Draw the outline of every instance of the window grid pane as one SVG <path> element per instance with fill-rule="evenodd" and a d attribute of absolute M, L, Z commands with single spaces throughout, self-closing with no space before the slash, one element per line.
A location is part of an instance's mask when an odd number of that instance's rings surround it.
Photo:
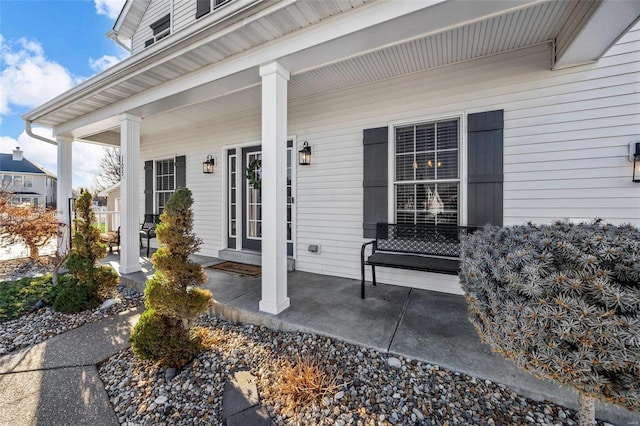
<path fill-rule="evenodd" d="M 169 198 L 175 190 L 175 168 L 174 159 L 168 159 L 166 160 L 156 161 L 156 196 L 158 211 L 159 215 L 162 213 Z"/>
<path fill-rule="evenodd" d="M 459 215 L 459 124 L 457 119 L 444 121 L 399 127 L 395 129 L 396 168 L 395 199 L 396 223 L 422 224 L 458 223 Z"/>

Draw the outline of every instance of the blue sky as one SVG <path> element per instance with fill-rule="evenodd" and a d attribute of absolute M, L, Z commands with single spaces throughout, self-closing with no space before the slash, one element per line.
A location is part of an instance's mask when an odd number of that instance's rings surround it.
<path fill-rule="evenodd" d="M 56 173 L 56 151 L 54 146 L 31 138 L 24 133 L 24 122 L 20 119 L 21 115 L 129 56 L 127 52 L 104 35 L 110 30 L 125 0 L 0 0 L 0 152 L 9 153 L 17 146 L 22 147 L 25 157 Z M 103 147 L 81 143 L 74 143 L 73 158 L 73 187 L 91 187 L 103 152 Z M 51 138 L 51 129 L 33 128 L 37 133 Z"/>

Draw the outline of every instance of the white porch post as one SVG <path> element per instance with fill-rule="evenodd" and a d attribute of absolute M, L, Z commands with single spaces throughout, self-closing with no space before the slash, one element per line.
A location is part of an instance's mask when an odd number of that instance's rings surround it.
<path fill-rule="evenodd" d="M 287 86 L 290 73 L 276 61 L 260 67 L 260 75 L 262 79 L 262 270 L 262 298 L 258 306 L 261 311 L 277 314 L 288 308 L 290 304 L 287 292 L 286 183 L 287 128 Z"/>
<path fill-rule="evenodd" d="M 65 249 L 69 248 L 70 244 L 71 229 L 69 200 L 72 196 L 72 146 L 73 138 L 60 136 L 55 139 L 57 139 L 57 176 L 56 199 L 57 222 L 66 224 L 68 227 L 61 237 L 61 241 L 58 242 L 58 247 Z"/>
<path fill-rule="evenodd" d="M 139 160 L 140 138 L 140 126 L 141 118 L 128 114 L 121 114 L 120 119 L 121 132 L 120 141 L 120 152 L 124 167 L 121 179 L 121 209 L 120 226 L 121 234 L 120 263 L 119 272 L 125 274 L 140 271 L 141 267 L 139 257 L 140 253 L 138 232 L 140 216 L 140 183 Z"/>

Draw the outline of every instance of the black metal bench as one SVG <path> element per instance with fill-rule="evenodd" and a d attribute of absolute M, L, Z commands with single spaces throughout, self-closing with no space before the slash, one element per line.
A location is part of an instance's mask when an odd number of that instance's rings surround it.
<path fill-rule="evenodd" d="M 378 223 L 376 229 L 376 239 L 363 244 L 361 250 L 361 297 L 365 299 L 365 265 L 370 265 L 372 269 L 372 277 L 373 285 L 376 286 L 375 266 L 387 267 L 456 275 L 460 267 L 460 235 L 471 233 L 479 228 L 444 224 L 437 225 L 415 224 L 392 224 Z M 368 245 L 372 246 L 371 256 L 366 257 L 365 250 Z"/>
<path fill-rule="evenodd" d="M 147 258 L 149 257 L 150 251 L 150 240 L 157 237 L 156 236 L 155 230 L 158 223 L 160 222 L 159 215 L 155 214 L 144 214 L 144 221 L 141 226 L 139 233 L 140 239 L 140 248 L 142 249 L 143 245 L 142 241 L 144 237 L 147 242 Z"/>

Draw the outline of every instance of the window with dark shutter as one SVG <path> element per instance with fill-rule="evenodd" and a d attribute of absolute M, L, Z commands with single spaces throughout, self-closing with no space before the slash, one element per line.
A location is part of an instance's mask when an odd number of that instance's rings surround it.
<path fill-rule="evenodd" d="M 146 214 L 161 214 L 169 198 L 175 191 L 178 188 L 186 186 L 186 156 L 178 156 L 170 159 L 154 161 L 146 161 L 144 167 L 145 183 L 144 194 Z"/>
<path fill-rule="evenodd" d="M 153 32 L 153 37 L 145 41 L 145 48 L 164 38 L 170 34 L 170 14 L 167 14 L 150 25 L 150 27 Z"/>

